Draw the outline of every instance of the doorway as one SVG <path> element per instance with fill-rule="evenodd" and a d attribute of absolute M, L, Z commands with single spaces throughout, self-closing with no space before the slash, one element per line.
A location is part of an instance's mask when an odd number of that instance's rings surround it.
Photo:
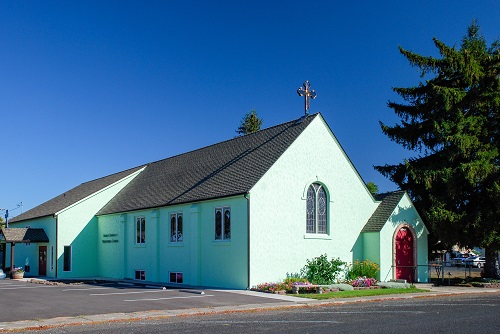
<path fill-rule="evenodd" d="M 47 262 L 47 246 L 39 246 L 39 256 L 38 271 L 38 275 L 41 276 L 46 276 Z"/>
<path fill-rule="evenodd" d="M 396 232 L 395 239 L 395 270 L 396 268 L 395 277 L 397 279 L 404 279 L 410 282 L 414 282 L 415 274 L 414 260 L 415 256 L 414 253 L 414 238 L 413 234 L 411 230 L 408 226 L 403 226 Z"/>

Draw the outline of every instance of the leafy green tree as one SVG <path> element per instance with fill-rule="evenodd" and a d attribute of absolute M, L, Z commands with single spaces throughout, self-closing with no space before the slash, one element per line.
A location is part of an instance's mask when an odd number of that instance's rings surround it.
<path fill-rule="evenodd" d="M 263 122 L 263 119 L 259 118 L 256 111 L 252 110 L 245 115 L 241 122 L 241 124 L 236 131 L 238 134 L 243 135 L 256 132 L 260 130 Z"/>
<path fill-rule="evenodd" d="M 372 181 L 371 181 L 366 184 L 366 185 L 371 194 L 374 195 L 378 194 L 379 189 L 377 185 Z"/>
<path fill-rule="evenodd" d="M 500 247 L 500 126 L 499 122 L 500 100 L 500 44 L 498 40 L 489 46 L 479 31 L 479 26 L 473 21 L 462 40 L 459 48 L 448 46 L 434 37 L 434 43 L 440 54 L 440 58 L 428 57 L 400 48 L 401 53 L 411 65 L 419 69 L 422 78 L 433 76 L 413 87 L 393 89 L 405 102 L 388 101 L 388 105 L 400 119 L 400 123 L 390 126 L 381 122 L 382 131 L 390 138 L 416 155 L 396 165 L 375 166 L 377 170 L 397 184 L 402 189 L 407 190 L 434 234 L 447 246 L 457 243 L 463 246 L 480 246 L 486 249 L 485 277 L 496 277 L 497 258 Z"/>

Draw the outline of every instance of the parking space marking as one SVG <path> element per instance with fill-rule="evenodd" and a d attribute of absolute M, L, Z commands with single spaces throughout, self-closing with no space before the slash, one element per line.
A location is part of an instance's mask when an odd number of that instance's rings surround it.
<path fill-rule="evenodd" d="M 8 290 L 25 289 L 31 289 L 44 288 L 48 288 L 53 286 L 9 286 L 7 287 L 0 287 L 0 290 Z"/>
<path fill-rule="evenodd" d="M 99 294 L 89 294 L 92 296 L 100 296 L 119 295 L 135 294 L 152 293 L 157 293 L 171 291 L 175 291 L 173 290 L 149 290 L 147 291 L 138 291 L 120 292 L 105 293 Z"/>
<path fill-rule="evenodd" d="M 157 298 L 153 298 L 135 299 L 123 300 L 127 302 L 147 301 L 157 301 L 162 300 L 181 299 L 199 298 L 210 297 L 214 297 L 214 295 L 199 295 L 197 296 L 181 296 L 173 297 Z"/>
<path fill-rule="evenodd" d="M 65 289 L 61 291 L 81 291 L 96 290 L 109 289 L 113 289 L 113 287 L 93 287 L 91 288 L 84 287 L 80 288 L 77 288 Z"/>

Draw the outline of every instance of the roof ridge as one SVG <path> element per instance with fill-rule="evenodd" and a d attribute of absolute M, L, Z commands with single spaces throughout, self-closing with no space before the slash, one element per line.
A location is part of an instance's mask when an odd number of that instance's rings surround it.
<path fill-rule="evenodd" d="M 98 180 L 107 178 L 118 174 L 123 173 L 134 170 L 135 169 L 139 169 L 149 165 L 149 163 L 145 163 L 131 168 L 129 168 L 113 173 L 100 177 L 84 182 L 81 183 L 81 184 L 74 187 L 70 189 L 65 192 L 63 192 L 63 194 L 68 192 L 79 186 L 84 185 L 89 183 L 94 182 Z"/>
<path fill-rule="evenodd" d="M 193 153 L 199 151 L 211 148 L 215 146 L 227 143 L 233 141 L 240 140 L 243 138 L 248 139 L 249 136 L 254 136 L 260 134 L 264 132 L 270 131 L 278 127 L 281 127 L 290 124 L 295 123 L 308 117 L 313 117 L 313 118 L 317 117 L 320 113 L 317 113 L 308 115 L 300 117 L 300 118 L 289 121 L 282 123 L 263 129 L 247 134 L 228 139 L 208 145 L 174 155 L 161 159 L 149 162 L 139 166 L 146 166 L 164 161 L 170 159 Z M 138 167 L 133 167 L 136 168 Z"/>
<path fill-rule="evenodd" d="M 123 189 L 107 204 L 96 214 L 99 215 L 136 210 L 238 195 L 249 191 L 262 176 L 297 138 L 320 114 L 317 113 L 286 122 L 249 134 L 233 138 L 176 155 L 150 163 L 142 173 Z"/>

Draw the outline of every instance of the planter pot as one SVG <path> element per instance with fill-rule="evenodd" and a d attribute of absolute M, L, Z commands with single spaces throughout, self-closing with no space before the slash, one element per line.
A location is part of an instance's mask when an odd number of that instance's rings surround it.
<path fill-rule="evenodd" d="M 12 279 L 22 279 L 24 276 L 24 272 L 13 272 L 12 275 Z"/>

